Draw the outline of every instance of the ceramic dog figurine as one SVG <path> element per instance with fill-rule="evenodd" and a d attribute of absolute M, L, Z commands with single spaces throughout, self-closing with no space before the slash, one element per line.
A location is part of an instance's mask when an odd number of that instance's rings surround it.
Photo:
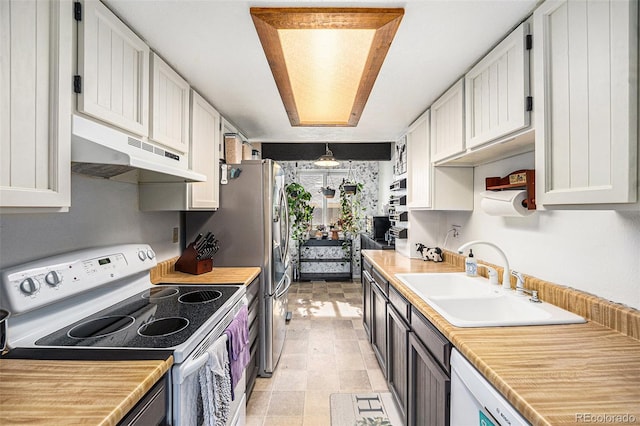
<path fill-rule="evenodd" d="M 423 260 L 426 261 L 443 262 L 442 250 L 438 247 L 430 248 L 421 243 L 416 243 L 416 250 L 420 253 Z"/>

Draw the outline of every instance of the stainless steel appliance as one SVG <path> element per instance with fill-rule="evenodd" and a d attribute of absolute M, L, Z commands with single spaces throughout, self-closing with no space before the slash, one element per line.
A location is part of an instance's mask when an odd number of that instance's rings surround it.
<path fill-rule="evenodd" d="M 214 266 L 258 266 L 262 268 L 261 280 L 262 304 L 261 308 L 260 375 L 269 376 L 273 373 L 281 354 L 286 332 L 286 312 L 288 300 L 288 290 L 291 283 L 291 267 L 288 250 L 289 232 L 289 221 L 283 169 L 271 160 L 248 160 L 240 164 L 228 165 L 229 172 L 222 177 L 228 181 L 220 186 L 220 209 L 215 212 L 185 212 L 185 223 L 186 241 L 192 241 L 201 233 L 212 232 L 219 239 L 220 249 L 214 259 Z"/>
<path fill-rule="evenodd" d="M 174 364 L 168 378 L 169 401 L 165 415 L 172 425 L 199 424 L 197 401 L 200 397 L 198 373 L 208 359 L 208 350 L 220 336 L 246 301 L 244 285 L 151 285 L 148 271 L 156 265 L 155 253 L 145 244 L 131 244 L 85 250 L 52 257 L 6 269 L 1 274 L 2 307 L 10 310 L 13 314 L 8 323 L 8 345 L 22 356 L 44 358 L 59 353 L 74 353 L 85 358 L 92 351 L 98 359 L 110 359 L 117 352 L 119 359 L 144 358 L 146 354 L 163 351 L 174 356 Z M 236 395 L 227 424 L 243 424 L 245 402 L 244 397 L 244 382 L 242 378 L 235 389 Z"/>

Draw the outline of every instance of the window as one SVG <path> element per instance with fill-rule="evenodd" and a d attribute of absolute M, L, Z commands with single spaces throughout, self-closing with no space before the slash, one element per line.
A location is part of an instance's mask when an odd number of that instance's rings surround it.
<path fill-rule="evenodd" d="M 347 178 L 348 171 L 343 169 L 335 169 L 329 170 L 313 169 L 311 170 L 302 170 L 297 172 L 297 178 L 299 183 L 312 194 L 311 204 L 314 208 L 312 227 L 315 228 L 319 225 L 323 225 L 328 226 L 336 223 L 340 216 L 340 195 L 339 186 L 343 180 Z M 328 186 L 336 190 L 334 198 L 325 198 L 322 193 L 322 188 Z"/>

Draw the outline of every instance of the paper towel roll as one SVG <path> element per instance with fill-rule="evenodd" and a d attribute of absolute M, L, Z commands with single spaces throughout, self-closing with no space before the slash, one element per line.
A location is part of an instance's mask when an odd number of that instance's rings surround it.
<path fill-rule="evenodd" d="M 487 214 L 495 216 L 502 216 L 517 217 L 528 216 L 534 212 L 534 210 L 529 210 L 521 204 L 522 202 L 527 199 L 527 190 L 504 190 L 502 191 L 487 191 L 482 193 L 481 207 Z"/>

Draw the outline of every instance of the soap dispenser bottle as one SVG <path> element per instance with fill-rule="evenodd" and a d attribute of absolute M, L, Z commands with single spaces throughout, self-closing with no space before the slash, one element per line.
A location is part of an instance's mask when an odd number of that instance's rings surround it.
<path fill-rule="evenodd" d="M 469 253 L 467 258 L 466 256 L 465 263 L 465 271 L 467 276 L 477 276 L 477 261 L 474 256 L 472 251 L 470 248 Z"/>

